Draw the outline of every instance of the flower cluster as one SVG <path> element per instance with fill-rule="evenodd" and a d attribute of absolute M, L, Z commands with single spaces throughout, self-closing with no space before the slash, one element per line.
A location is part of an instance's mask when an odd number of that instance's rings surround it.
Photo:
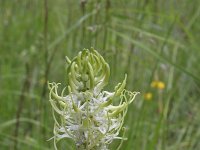
<path fill-rule="evenodd" d="M 151 87 L 154 88 L 161 90 L 163 90 L 165 87 L 165 83 L 164 82 L 155 80 L 155 82 L 154 80 L 151 84 Z"/>
<path fill-rule="evenodd" d="M 127 76 L 125 74 L 125 78 L 122 83 L 119 83 L 115 88 L 114 92 L 103 91 L 103 89 L 108 83 L 110 72 L 109 65 L 105 61 L 103 57 L 95 50 L 92 47 L 91 50 L 85 49 L 78 54 L 74 59 L 70 60 L 67 58 L 68 65 L 67 70 L 67 74 L 68 86 L 62 90 L 60 97 L 58 94 L 58 87 L 60 83 L 48 83 L 49 93 L 49 100 L 52 106 L 53 110 L 53 117 L 55 121 L 54 130 L 54 137 L 53 135 L 55 149 L 57 149 L 56 144 L 60 139 L 67 138 L 73 139 L 76 145 L 77 149 L 86 150 L 94 150 L 92 149 L 107 150 L 109 145 L 114 139 L 119 139 L 123 140 L 126 139 L 122 137 L 118 137 L 119 133 L 123 126 L 125 116 L 127 112 L 128 105 L 133 101 L 138 92 L 131 92 L 124 89 L 125 88 Z M 114 105 L 113 102 L 114 100 L 118 101 L 118 105 Z M 65 93 L 66 89 L 68 91 L 66 95 Z"/>
<path fill-rule="evenodd" d="M 155 80 L 151 82 L 151 88 L 159 90 L 159 92 L 160 92 L 165 89 L 165 83 L 161 81 L 157 80 Z M 152 100 L 153 96 L 153 93 L 151 92 L 146 92 L 144 95 L 144 99 L 148 101 Z"/>

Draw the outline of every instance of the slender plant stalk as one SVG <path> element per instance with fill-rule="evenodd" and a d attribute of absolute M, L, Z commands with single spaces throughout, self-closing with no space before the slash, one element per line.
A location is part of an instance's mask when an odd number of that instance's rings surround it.
<path fill-rule="evenodd" d="M 44 25 L 43 34 L 44 40 L 43 38 L 44 42 L 43 44 L 44 52 L 45 67 L 44 78 L 44 83 L 42 89 L 41 97 L 40 102 L 40 108 L 41 114 L 44 116 L 41 118 L 43 123 L 44 123 L 46 109 L 44 101 L 46 94 L 47 89 L 46 87 L 49 71 L 49 67 L 50 67 L 48 59 L 49 55 L 48 50 L 48 0 L 44 0 Z M 45 128 L 42 128 L 42 133 L 45 138 Z"/>
<path fill-rule="evenodd" d="M 107 35 L 108 37 L 107 33 L 108 35 L 107 27 L 109 20 L 109 12 L 111 5 L 111 4 L 110 0 L 106 0 L 105 4 L 106 2 L 105 7 L 105 14 L 104 29 L 104 36 L 103 40 L 104 38 L 103 43 L 103 49 L 105 50 L 106 49 Z"/>
<path fill-rule="evenodd" d="M 25 93 L 29 90 L 30 84 L 30 71 L 29 66 L 28 64 L 24 65 L 26 66 L 26 75 L 23 85 L 20 96 L 18 101 L 18 105 L 16 115 L 16 120 L 14 134 L 15 139 L 19 138 L 18 137 L 19 129 L 20 125 L 20 121 L 19 121 L 22 111 L 23 113 L 24 106 L 25 96 L 24 92 Z M 14 150 L 17 150 L 18 148 L 18 140 L 14 140 Z"/>

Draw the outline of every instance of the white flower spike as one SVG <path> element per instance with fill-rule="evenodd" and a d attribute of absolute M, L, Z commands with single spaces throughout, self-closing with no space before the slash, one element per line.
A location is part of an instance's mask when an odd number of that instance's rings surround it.
<path fill-rule="evenodd" d="M 67 72 L 68 86 L 66 87 L 68 90 L 68 95 L 64 95 L 65 89 L 64 87 L 60 97 L 57 92 L 59 84 L 55 83 L 48 83 L 48 87 L 50 91 L 49 96 L 50 102 L 52 106 L 53 110 L 53 117 L 55 121 L 54 130 L 54 143 L 55 149 L 57 149 L 56 144 L 60 139 L 67 138 L 73 139 L 76 145 L 77 150 L 108 150 L 108 146 L 114 139 L 118 139 L 125 140 L 125 137 L 118 137 L 119 133 L 123 126 L 125 116 L 127 112 L 128 105 L 133 101 L 135 97 L 139 92 L 131 92 L 124 89 L 125 88 L 127 76 L 125 75 L 124 81 L 116 86 L 114 92 L 103 91 L 103 89 L 108 83 L 110 72 L 109 65 L 105 61 L 103 57 L 95 50 L 92 47 L 91 50 L 85 49 L 78 54 L 72 61 L 67 57 L 66 57 L 68 65 Z M 115 106 L 113 103 L 113 101 L 118 98 L 120 99 L 119 105 Z"/>

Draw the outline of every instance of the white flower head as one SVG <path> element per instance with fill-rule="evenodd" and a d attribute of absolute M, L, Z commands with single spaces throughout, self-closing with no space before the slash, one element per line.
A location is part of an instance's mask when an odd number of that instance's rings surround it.
<path fill-rule="evenodd" d="M 116 86 L 114 92 L 103 91 L 103 89 L 108 83 L 110 72 L 109 65 L 105 61 L 103 57 L 95 50 L 92 47 L 91 50 L 85 49 L 82 51 L 71 61 L 67 58 L 68 66 L 67 71 L 67 75 L 68 85 L 63 90 L 60 97 L 57 92 L 59 83 L 49 83 L 48 86 L 50 91 L 49 96 L 50 100 L 53 110 L 53 116 L 55 121 L 54 130 L 54 143 L 55 149 L 57 149 L 56 144 L 60 139 L 67 138 L 73 139 L 76 145 L 77 149 L 86 150 L 107 150 L 110 143 L 115 139 L 119 139 L 123 140 L 126 139 L 122 137 L 118 137 L 119 133 L 123 126 L 125 116 L 127 112 L 128 105 L 133 101 L 135 97 L 139 92 L 131 92 L 124 89 L 126 84 L 126 74 L 124 80 Z M 113 101 L 120 98 L 118 105 L 114 105 Z M 68 94 L 64 95 L 66 89 L 68 90 Z"/>

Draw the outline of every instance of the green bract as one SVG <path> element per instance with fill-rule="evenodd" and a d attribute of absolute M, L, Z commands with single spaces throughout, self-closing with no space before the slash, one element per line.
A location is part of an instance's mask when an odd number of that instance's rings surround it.
<path fill-rule="evenodd" d="M 57 92 L 59 83 L 49 83 L 48 85 L 50 92 L 49 94 L 50 102 L 53 108 L 53 115 L 55 122 L 54 131 L 54 135 L 53 137 L 54 141 L 55 149 L 57 149 L 56 144 L 60 139 L 67 138 L 73 139 L 76 145 L 77 149 L 86 150 L 107 150 L 110 143 L 115 139 L 119 139 L 123 140 L 126 139 L 122 137 L 118 137 L 119 133 L 122 128 L 125 116 L 127 112 L 128 105 L 133 101 L 138 92 L 131 92 L 124 89 L 126 84 L 126 75 L 123 82 L 118 84 L 115 88 L 114 92 L 103 91 L 103 89 L 108 83 L 109 78 L 110 74 L 110 70 L 109 66 L 104 59 L 97 51 L 92 48 L 91 50 L 84 49 L 71 61 L 67 58 L 68 65 L 67 72 L 68 85 L 66 87 L 68 90 L 68 94 L 64 96 L 65 88 L 63 90 L 60 97 Z M 118 105 L 113 105 L 113 101 L 117 98 L 121 99 L 120 100 Z M 55 112 L 58 114 L 56 118 Z"/>

